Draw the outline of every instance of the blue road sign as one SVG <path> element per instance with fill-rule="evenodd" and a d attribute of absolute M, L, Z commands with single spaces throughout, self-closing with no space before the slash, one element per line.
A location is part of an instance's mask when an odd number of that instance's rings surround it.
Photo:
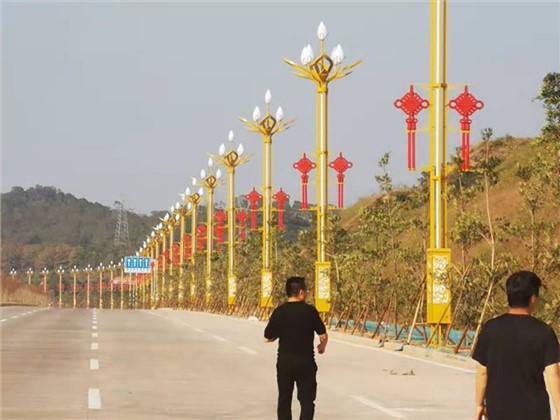
<path fill-rule="evenodd" d="M 124 273 L 150 273 L 151 269 L 151 257 L 144 257 L 130 256 L 124 258 Z"/>

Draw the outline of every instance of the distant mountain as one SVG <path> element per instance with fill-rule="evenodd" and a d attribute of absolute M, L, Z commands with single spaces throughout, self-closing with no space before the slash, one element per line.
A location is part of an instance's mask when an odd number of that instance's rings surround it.
<path fill-rule="evenodd" d="M 37 186 L 26 190 L 20 187 L 14 187 L 10 192 L 2 194 L 1 217 L 1 248 L 2 272 L 7 274 L 13 267 L 21 274 L 29 267 L 39 270 L 46 266 L 51 270 L 61 265 L 68 268 L 74 265 L 82 267 L 88 264 L 96 265 L 100 262 L 107 263 L 120 260 L 122 256 L 134 253 L 165 212 L 153 212 L 148 216 L 127 211 L 130 241 L 129 247 L 114 246 L 114 235 L 117 219 L 117 211 L 104 205 L 77 198 L 54 187 Z M 308 226 L 310 215 L 299 212 L 300 205 L 297 201 L 293 206 L 286 205 L 285 221 L 288 238 L 295 239 L 299 230 Z M 246 206 L 245 198 L 238 198 L 238 205 Z M 205 213 L 205 208 L 200 207 L 201 215 Z"/>

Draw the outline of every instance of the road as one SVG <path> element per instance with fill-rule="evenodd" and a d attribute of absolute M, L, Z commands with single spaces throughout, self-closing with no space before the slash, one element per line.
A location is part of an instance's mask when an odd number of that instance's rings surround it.
<path fill-rule="evenodd" d="M 264 343 L 262 336 L 264 324 L 243 319 L 186 311 L 159 310 L 155 311 L 44 309 L 9 307 L 1 309 L 1 419 L 109 419 L 114 420 L 141 419 L 275 419 L 276 400 L 275 361 L 277 343 Z M 474 375 L 469 370 L 415 358 L 406 354 L 376 348 L 371 340 L 332 333 L 326 354 L 317 356 L 319 384 L 316 419 L 427 419 L 464 420 L 472 417 L 473 386 Z M 294 394 L 294 419 L 300 411 Z"/>

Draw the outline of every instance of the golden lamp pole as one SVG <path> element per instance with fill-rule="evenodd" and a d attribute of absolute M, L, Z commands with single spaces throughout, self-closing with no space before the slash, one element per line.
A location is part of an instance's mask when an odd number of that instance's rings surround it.
<path fill-rule="evenodd" d="M 155 255 L 154 274 L 152 290 L 152 308 L 154 308 L 158 305 L 160 291 L 159 286 L 159 272 L 161 268 L 159 260 L 160 250 L 159 244 L 162 237 L 158 234 L 159 225 L 154 228 L 151 234 L 151 243 L 155 250 Z"/>
<path fill-rule="evenodd" d="M 170 216 L 168 222 L 167 221 L 169 236 L 169 273 L 168 296 L 169 303 L 170 305 L 173 299 L 174 289 L 173 271 L 174 265 L 174 234 L 176 226 L 180 220 L 180 215 L 176 211 L 175 206 L 172 206 L 170 210 Z"/>
<path fill-rule="evenodd" d="M 16 272 L 15 268 L 12 268 L 9 273 L 9 275 L 12 277 L 12 281 L 15 281 L 15 278 L 17 274 L 17 270 Z"/>
<path fill-rule="evenodd" d="M 152 263 L 150 277 L 150 284 L 149 288 L 150 296 L 149 306 L 153 309 L 155 304 L 155 281 L 157 274 L 157 260 L 156 251 L 158 244 L 156 239 L 155 241 L 155 234 L 153 230 L 146 240 L 147 248 L 149 250 Z"/>
<path fill-rule="evenodd" d="M 28 285 L 31 285 L 31 280 L 34 273 L 33 269 L 32 268 L 28 268 L 26 272 L 27 275 Z"/>
<path fill-rule="evenodd" d="M 99 309 L 103 309 L 103 274 L 105 270 L 105 269 L 102 263 L 100 263 L 97 269 L 99 276 L 98 290 L 99 292 Z"/>
<path fill-rule="evenodd" d="M 228 238 L 227 242 L 228 246 L 228 262 L 227 285 L 227 303 L 229 307 L 235 304 L 236 290 L 236 278 L 235 269 L 236 265 L 235 261 L 236 255 L 236 213 L 235 190 L 235 169 L 239 166 L 249 161 L 252 156 L 243 156 L 244 152 L 243 144 L 239 144 L 236 150 L 233 145 L 234 135 L 233 131 L 230 131 L 228 137 L 228 146 L 222 144 L 219 149 L 219 156 L 215 158 L 220 164 L 226 167 L 228 172 L 227 181 L 227 196 Z"/>
<path fill-rule="evenodd" d="M 188 214 L 188 209 L 184 206 L 177 202 L 175 206 L 179 215 L 180 219 L 179 226 L 180 231 L 179 244 L 179 269 L 178 292 L 178 307 L 181 308 L 184 306 L 184 261 L 185 257 L 184 250 L 184 237 L 186 229 L 186 218 Z M 181 193 L 181 199 L 185 201 L 185 195 Z"/>
<path fill-rule="evenodd" d="M 90 304 L 90 287 L 91 285 L 90 276 L 93 269 L 89 263 L 84 269 L 84 272 L 86 272 L 87 279 L 86 288 L 86 306 L 89 310 Z"/>
<path fill-rule="evenodd" d="M 62 275 L 64 274 L 64 270 L 62 266 L 60 266 L 58 270 L 57 268 L 57 273 L 59 277 L 59 285 L 58 289 L 59 293 L 59 308 L 62 308 Z"/>
<path fill-rule="evenodd" d="M 124 307 L 124 258 L 121 258 L 121 261 L 119 261 L 118 266 L 120 277 L 119 281 L 120 285 L 120 309 L 122 310 Z"/>
<path fill-rule="evenodd" d="M 73 277 L 73 308 L 75 309 L 77 305 L 76 295 L 77 289 L 77 274 L 79 273 L 79 269 L 74 265 L 71 270 L 70 270 Z"/>
<path fill-rule="evenodd" d="M 115 262 L 111 261 L 108 267 L 108 269 L 110 273 L 110 309 L 114 309 L 114 287 L 113 283 L 114 279 L 114 270 L 118 267 L 113 263 Z"/>
<path fill-rule="evenodd" d="M 261 285 L 261 305 L 265 318 L 272 305 L 272 268 L 271 264 L 272 242 L 272 141 L 273 135 L 283 132 L 291 125 L 292 121 L 283 122 L 283 111 L 281 107 L 278 107 L 275 117 L 271 115 L 270 110 L 271 95 L 270 90 L 267 90 L 265 96 L 265 116 L 261 118 L 261 113 L 258 106 L 253 110 L 253 122 L 240 118 L 248 130 L 262 135 L 263 141 L 263 197 L 262 262 Z"/>
<path fill-rule="evenodd" d="M 42 272 L 41 270 L 41 274 L 43 277 L 42 284 L 43 282 L 43 292 L 46 293 L 47 291 L 47 280 L 49 272 L 46 268 L 43 268 Z"/>
<path fill-rule="evenodd" d="M 206 209 L 206 252 L 205 299 L 206 305 L 209 305 L 211 298 L 212 276 L 212 256 L 214 248 L 214 224 L 213 220 L 214 206 L 214 191 L 221 183 L 221 171 L 219 168 L 214 174 L 214 163 L 211 156 L 208 161 L 208 173 L 203 169 L 200 173 L 200 181 L 195 180 L 197 184 L 205 188 L 207 192 Z"/>
<path fill-rule="evenodd" d="M 191 194 L 190 188 L 187 187 L 185 196 L 188 201 L 188 208 L 191 212 L 191 259 L 190 257 L 191 269 L 190 292 L 191 303 L 195 304 L 196 294 L 196 278 L 195 269 L 197 250 L 197 238 L 198 208 L 204 192 L 204 190 L 201 186 L 198 191 Z M 196 186 L 196 179 L 193 179 L 193 186 Z"/>
<path fill-rule="evenodd" d="M 316 153 L 317 167 L 316 174 L 317 196 L 316 216 L 317 230 L 317 258 L 315 266 L 315 284 L 314 295 L 316 308 L 324 318 L 329 311 L 331 304 L 331 283 L 330 279 L 331 263 L 327 259 L 327 253 L 328 213 L 329 209 L 328 196 L 328 172 L 329 168 L 328 143 L 328 86 L 331 81 L 350 75 L 350 70 L 358 65 L 361 61 L 355 62 L 347 66 L 340 66 L 344 59 L 344 54 L 340 44 L 335 47 L 330 56 L 324 52 L 324 42 L 328 33 L 325 25 L 321 21 L 317 33 L 320 44 L 319 56 L 315 59 L 310 44 L 303 48 L 301 55 L 301 66 L 290 60 L 284 59 L 286 63 L 295 69 L 295 74 L 299 77 L 314 81 L 317 86 L 317 140 Z"/>
<path fill-rule="evenodd" d="M 166 286 L 167 256 L 167 239 L 168 227 L 167 223 L 169 219 L 169 215 L 167 212 L 165 216 L 162 220 L 158 226 L 158 231 L 162 242 L 161 275 L 161 287 L 157 289 L 159 289 L 158 297 L 158 301 L 161 305 L 165 305 L 167 299 Z"/>

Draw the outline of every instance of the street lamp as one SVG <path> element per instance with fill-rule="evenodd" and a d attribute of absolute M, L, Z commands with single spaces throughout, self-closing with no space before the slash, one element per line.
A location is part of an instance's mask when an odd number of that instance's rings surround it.
<path fill-rule="evenodd" d="M 17 272 L 13 267 L 8 274 L 12 277 L 12 281 L 15 281 L 15 278 L 17 274 Z"/>
<path fill-rule="evenodd" d="M 227 286 L 227 304 L 230 306 L 235 304 L 236 288 L 235 261 L 236 238 L 235 235 L 236 219 L 235 196 L 235 168 L 249 161 L 252 156 L 243 156 L 244 152 L 243 144 L 239 144 L 236 149 L 233 144 L 234 136 L 233 130 L 228 133 L 228 146 L 222 144 L 219 149 L 219 156 L 215 159 L 222 165 L 226 166 L 228 171 L 227 184 L 227 207 L 228 229 L 228 263 Z"/>
<path fill-rule="evenodd" d="M 108 264 L 108 269 L 110 273 L 110 309 L 114 309 L 114 287 L 113 283 L 114 279 L 114 271 L 117 267 L 117 265 L 112 261 L 111 260 L 109 266 Z"/>
<path fill-rule="evenodd" d="M 278 106 L 275 116 L 271 115 L 270 110 L 271 94 L 269 89 L 265 94 L 265 115 L 263 118 L 258 106 L 253 110 L 253 122 L 243 118 L 240 118 L 248 130 L 262 135 L 263 143 L 263 223 L 261 289 L 261 306 L 264 310 L 263 315 L 272 307 L 272 269 L 271 264 L 272 242 L 272 141 L 273 135 L 283 132 L 291 125 L 292 121 L 283 122 L 284 114 L 282 108 Z"/>
<path fill-rule="evenodd" d="M 64 270 L 62 266 L 61 266 L 57 269 L 57 273 L 59 277 L 59 283 L 58 287 L 59 291 L 59 308 L 62 308 L 62 276 L 64 272 Z"/>
<path fill-rule="evenodd" d="M 316 308 L 325 317 L 330 310 L 331 294 L 330 274 L 331 268 L 330 261 L 327 261 L 327 235 L 329 206 L 328 201 L 328 172 L 329 168 L 328 143 L 328 86 L 331 81 L 347 76 L 351 73 L 351 69 L 357 66 L 362 61 L 357 61 L 347 66 L 341 65 L 345 57 L 343 50 L 340 44 L 335 47 L 330 56 L 324 52 L 324 42 L 328 34 L 326 27 L 322 21 L 318 28 L 317 35 L 319 39 L 320 47 L 319 56 L 315 59 L 312 48 L 309 44 L 303 48 L 301 55 L 301 66 L 288 59 L 283 60 L 295 70 L 295 74 L 299 77 L 314 81 L 317 86 L 317 147 L 316 154 L 317 168 L 316 172 L 317 206 L 316 210 L 317 226 L 317 258 L 315 266 L 315 286 L 314 295 Z"/>
<path fill-rule="evenodd" d="M 122 310 L 124 307 L 124 258 L 121 258 L 121 260 L 118 264 L 118 268 L 120 272 L 120 309 Z"/>
<path fill-rule="evenodd" d="M 99 292 L 99 309 L 103 309 L 103 273 L 105 269 L 102 263 L 100 263 L 97 269 L 99 276 L 98 290 Z"/>
<path fill-rule="evenodd" d="M 192 208 L 192 205 L 188 204 L 186 207 L 177 202 L 175 206 L 180 219 L 179 227 L 180 231 L 179 246 L 179 269 L 178 292 L 178 307 L 182 307 L 184 303 L 184 277 L 183 279 L 185 252 L 184 254 L 185 245 L 184 247 L 186 224 L 186 217 L 189 212 L 189 208 Z M 185 194 L 180 194 L 182 200 L 186 199 L 185 198 Z"/>
<path fill-rule="evenodd" d="M 176 211 L 175 205 L 170 208 L 170 216 L 167 221 L 167 228 L 169 235 L 169 274 L 168 297 L 168 304 L 172 302 L 174 290 L 173 285 L 173 272 L 175 247 L 174 246 L 174 235 L 175 227 L 180 220 L 180 215 Z M 179 208 L 179 203 L 177 203 Z"/>
<path fill-rule="evenodd" d="M 158 293 L 158 300 L 164 305 L 167 299 L 166 282 L 167 258 L 169 254 L 167 246 L 168 221 L 170 217 L 169 213 L 166 213 L 163 219 L 160 218 L 161 222 L 157 226 L 159 235 L 161 238 L 162 243 L 161 266 L 161 284 L 160 293 Z"/>
<path fill-rule="evenodd" d="M 47 291 L 47 279 L 49 272 L 46 268 L 43 268 L 42 272 L 41 270 L 41 274 L 43 277 L 43 290 L 45 294 Z"/>
<path fill-rule="evenodd" d="M 77 275 L 79 271 L 79 269 L 74 265 L 70 271 L 73 277 L 73 307 L 75 310 L 76 306 L 76 302 L 77 282 Z"/>
<path fill-rule="evenodd" d="M 86 274 L 87 279 L 86 288 L 86 306 L 88 310 L 90 306 L 90 289 L 91 285 L 90 278 L 93 269 L 89 263 L 83 270 Z"/>
<path fill-rule="evenodd" d="M 196 184 L 205 188 L 207 192 L 206 211 L 207 209 L 206 232 L 206 280 L 205 301 L 207 305 L 210 304 L 212 280 L 212 260 L 213 246 L 214 224 L 213 220 L 214 202 L 214 191 L 221 183 L 221 169 L 214 170 L 214 162 L 212 157 L 209 157 L 208 164 L 208 174 L 203 168 L 200 173 L 200 182 L 194 179 Z"/>
<path fill-rule="evenodd" d="M 196 283 L 195 268 L 197 249 L 197 230 L 198 206 L 202 198 L 204 190 L 201 186 L 197 192 L 191 193 L 191 189 L 187 187 L 185 193 L 185 197 L 188 201 L 187 207 L 191 212 L 191 274 L 190 293 L 191 301 L 194 303 L 196 291 Z M 196 179 L 193 179 L 193 186 L 196 186 Z"/>
<path fill-rule="evenodd" d="M 33 269 L 32 268 L 28 268 L 26 272 L 28 281 L 28 285 L 31 285 L 31 280 L 34 273 Z"/>

